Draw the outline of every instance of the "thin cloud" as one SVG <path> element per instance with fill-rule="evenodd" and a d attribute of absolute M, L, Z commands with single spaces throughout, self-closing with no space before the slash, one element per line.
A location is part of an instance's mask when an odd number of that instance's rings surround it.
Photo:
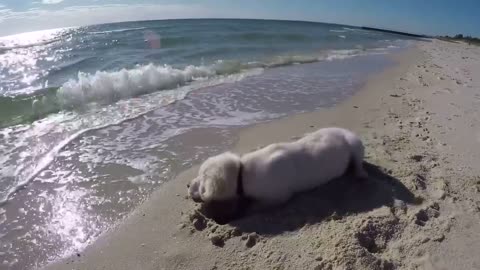
<path fill-rule="evenodd" d="M 277 14 L 273 15 L 265 13 L 261 11 L 257 12 L 251 10 L 213 7 L 197 3 L 190 3 L 188 4 L 118 4 L 94 5 L 69 6 L 58 9 L 48 9 L 43 5 L 24 11 L 20 11 L 4 10 L 0 17 L 0 36 L 10 35 L 25 32 L 66 27 L 71 27 L 105 23 L 145 20 L 169 19 L 190 18 L 252 18 L 275 19 L 298 19 L 295 15 L 287 14 Z M 42 0 L 43 2 L 48 1 L 60 1 L 58 0 Z"/>
<path fill-rule="evenodd" d="M 57 4 L 62 2 L 65 0 L 42 0 L 41 3 L 44 4 Z"/>
<path fill-rule="evenodd" d="M 9 10 L 5 10 L 3 16 L 3 23 L 0 18 L 0 36 L 8 35 L 17 33 L 56 28 L 74 26 L 79 26 L 103 23 L 143 20 L 167 19 L 184 18 L 219 17 L 222 15 L 228 16 L 227 12 L 220 10 L 213 10 L 197 4 L 135 4 L 131 5 L 119 4 L 112 4 L 108 5 L 72 6 L 56 10 L 42 9 L 32 9 L 25 11 L 16 12 Z M 8 25 L 12 27 L 2 27 Z M 47 0 L 50 1 L 59 1 L 57 0 Z"/>
<path fill-rule="evenodd" d="M 6 9 L 5 6 L 0 5 L 0 23 L 1 23 L 6 20 L 5 19 L 11 12 L 11 10 L 10 9 Z"/>

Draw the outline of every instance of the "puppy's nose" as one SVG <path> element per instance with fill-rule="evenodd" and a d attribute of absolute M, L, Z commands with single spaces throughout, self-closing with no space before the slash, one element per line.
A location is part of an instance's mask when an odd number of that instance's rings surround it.
<path fill-rule="evenodd" d="M 187 184 L 187 188 L 190 188 L 190 184 Z"/>

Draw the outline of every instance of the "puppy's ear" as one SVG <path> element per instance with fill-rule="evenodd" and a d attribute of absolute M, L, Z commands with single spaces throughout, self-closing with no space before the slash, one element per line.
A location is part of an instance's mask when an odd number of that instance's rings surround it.
<path fill-rule="evenodd" d="M 228 200 L 236 198 L 237 183 L 239 172 L 241 165 L 240 157 L 237 155 L 230 152 L 227 152 L 211 158 L 206 161 L 202 167 L 205 166 L 203 178 L 199 191 L 203 201 L 224 200 Z"/>
<path fill-rule="evenodd" d="M 190 184 L 187 184 L 188 193 L 191 199 L 196 202 L 202 202 L 202 201 L 199 190 L 200 188 L 200 182 L 198 177 L 194 179 L 193 179 Z"/>

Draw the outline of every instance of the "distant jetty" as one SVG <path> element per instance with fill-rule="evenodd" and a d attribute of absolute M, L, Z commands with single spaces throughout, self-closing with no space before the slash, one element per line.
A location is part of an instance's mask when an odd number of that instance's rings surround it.
<path fill-rule="evenodd" d="M 408 36 L 421 38 L 425 38 L 428 36 L 424 35 L 421 35 L 404 32 L 390 30 L 377 28 L 369 27 L 361 27 L 361 29 L 375 31 L 390 33 L 395 34 Z"/>

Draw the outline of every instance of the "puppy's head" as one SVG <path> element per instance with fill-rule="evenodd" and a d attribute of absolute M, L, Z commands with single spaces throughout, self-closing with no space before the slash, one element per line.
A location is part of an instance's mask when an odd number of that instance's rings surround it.
<path fill-rule="evenodd" d="M 197 202 L 227 201 L 228 200 L 236 199 L 237 195 L 237 181 L 241 165 L 239 156 L 230 152 L 227 152 L 207 159 L 201 166 L 197 177 L 190 182 L 189 189 L 189 194 L 192 199 Z"/>

